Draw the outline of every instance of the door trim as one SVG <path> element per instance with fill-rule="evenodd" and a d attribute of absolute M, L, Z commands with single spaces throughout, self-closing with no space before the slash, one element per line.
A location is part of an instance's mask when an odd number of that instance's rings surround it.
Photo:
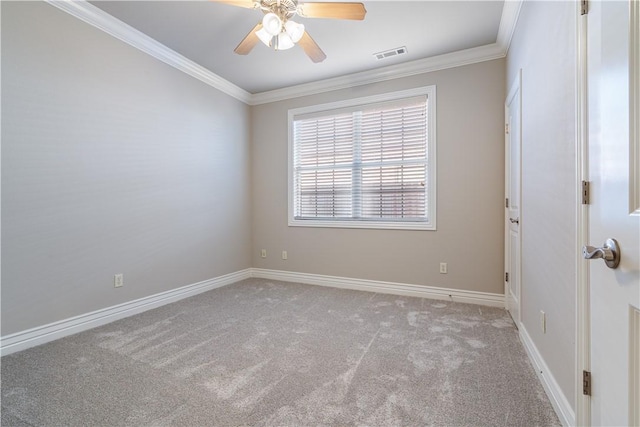
<path fill-rule="evenodd" d="M 518 172 L 520 176 L 518 182 L 520 187 L 518 191 L 519 200 L 517 202 L 519 209 L 520 226 L 522 224 L 523 212 L 521 203 L 522 175 L 522 73 L 522 69 L 520 69 L 511 86 L 505 101 L 505 199 L 509 196 L 510 174 L 510 137 L 506 130 L 507 123 L 511 127 L 508 119 L 509 115 L 509 103 L 517 93 L 519 105 L 518 111 L 519 117 L 519 124 L 518 129 L 520 134 L 518 138 L 520 146 L 520 164 L 518 168 Z M 521 252 L 522 244 L 522 228 L 520 227 L 518 234 L 518 260 L 516 260 L 519 266 L 516 279 L 519 287 L 518 296 L 518 301 L 516 327 L 520 330 L 521 324 L 522 290 L 521 274 L 522 258 Z M 510 265 L 509 236 L 509 209 L 505 206 L 504 229 L 504 254 L 505 262 L 504 269 L 506 273 Z M 504 277 L 505 307 L 509 311 L 509 284 Z M 510 280 L 513 280 L 513 272 L 509 272 Z"/>
<path fill-rule="evenodd" d="M 580 2 L 576 2 L 576 11 L 578 18 L 576 22 L 576 48 L 577 52 L 576 69 L 576 176 L 575 186 L 576 192 L 576 297 L 576 338 L 575 407 L 576 425 L 583 426 L 591 426 L 591 398 L 583 394 L 582 385 L 583 371 L 590 371 L 590 304 L 589 281 L 589 267 L 587 261 L 583 259 L 581 249 L 589 240 L 589 216 L 588 205 L 582 205 L 582 181 L 589 181 L 588 164 L 588 100 L 587 31 L 588 15 L 581 15 Z"/>
<path fill-rule="evenodd" d="M 629 179 L 630 187 L 630 215 L 640 215 L 640 74 L 640 2 L 630 0 L 629 19 L 629 103 L 630 115 L 629 119 L 630 151 Z M 630 329 L 629 344 L 630 348 L 629 363 L 629 377 L 630 403 L 640 400 L 640 309 L 630 306 Z M 629 404 L 629 425 L 640 426 L 640 406 Z"/>
<path fill-rule="evenodd" d="M 629 12 L 630 16 L 629 23 L 629 69 L 629 92 L 630 96 L 629 103 L 630 115 L 629 119 L 630 133 L 630 163 L 629 167 L 630 191 L 630 213 L 634 215 L 640 215 L 640 5 L 638 1 L 631 0 Z"/>
<path fill-rule="evenodd" d="M 629 362 L 630 366 L 629 374 L 630 402 L 640 401 L 640 310 L 630 306 L 630 312 L 629 316 L 630 320 L 630 332 L 629 336 L 630 352 Z M 629 425 L 634 426 L 640 426 L 640 406 L 631 404 L 629 406 Z"/>

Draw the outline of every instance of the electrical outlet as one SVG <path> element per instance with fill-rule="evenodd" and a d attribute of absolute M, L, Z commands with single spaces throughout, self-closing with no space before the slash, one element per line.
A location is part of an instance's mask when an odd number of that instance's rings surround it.
<path fill-rule="evenodd" d="M 282 251 L 282 258 L 283 260 L 287 260 L 288 258 L 288 256 L 287 251 Z"/>
<path fill-rule="evenodd" d="M 546 334 L 546 314 L 545 312 L 541 310 L 540 313 L 540 326 L 543 333 Z"/>
<path fill-rule="evenodd" d="M 262 249 L 261 252 L 261 258 L 265 258 L 267 257 L 267 253 L 266 249 Z"/>
<path fill-rule="evenodd" d="M 123 274 L 116 274 L 114 277 L 114 287 L 121 287 L 124 285 L 124 281 Z"/>
<path fill-rule="evenodd" d="M 440 273 L 443 274 L 447 274 L 447 263 L 443 262 L 441 262 L 440 265 Z"/>

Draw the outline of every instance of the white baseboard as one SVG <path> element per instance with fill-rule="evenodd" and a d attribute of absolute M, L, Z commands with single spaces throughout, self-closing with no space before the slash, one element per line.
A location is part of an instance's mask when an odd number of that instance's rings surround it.
<path fill-rule="evenodd" d="M 6 355 L 58 339 L 99 326 L 173 302 L 204 292 L 240 281 L 251 277 L 251 269 L 246 269 L 200 282 L 106 308 L 9 335 L 0 338 L 0 355 Z"/>
<path fill-rule="evenodd" d="M 339 277 L 254 268 L 247 269 L 135 300 L 16 333 L 0 337 L 0 355 L 6 355 L 55 340 L 99 326 L 173 302 L 204 292 L 253 277 L 349 289 L 443 300 L 485 305 L 504 308 L 505 304 L 505 295 L 426 286 Z"/>
<path fill-rule="evenodd" d="M 575 413 L 556 380 L 549 369 L 542 356 L 533 342 L 525 327 L 521 324 L 519 328 L 519 332 L 520 338 L 523 343 L 529 357 L 548 397 L 563 426 L 575 426 Z"/>
<path fill-rule="evenodd" d="M 373 280 L 348 278 L 313 274 L 253 268 L 252 277 L 269 279 L 347 289 L 426 298 L 483 305 L 504 308 L 505 304 L 505 296 L 501 294 L 479 292 L 419 285 L 377 281 Z"/>

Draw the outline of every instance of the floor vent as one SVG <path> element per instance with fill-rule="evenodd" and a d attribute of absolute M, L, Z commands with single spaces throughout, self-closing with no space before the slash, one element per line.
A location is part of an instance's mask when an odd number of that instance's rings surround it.
<path fill-rule="evenodd" d="M 374 58 L 378 60 L 382 60 L 391 57 L 399 55 L 406 54 L 407 50 L 405 46 L 373 54 Z"/>

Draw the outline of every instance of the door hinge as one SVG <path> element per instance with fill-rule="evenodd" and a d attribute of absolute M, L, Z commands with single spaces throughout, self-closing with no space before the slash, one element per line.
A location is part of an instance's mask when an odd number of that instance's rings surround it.
<path fill-rule="evenodd" d="M 509 208 L 509 198 L 506 198 L 505 201 L 505 207 L 508 208 Z"/>
<path fill-rule="evenodd" d="M 588 0 L 581 0 L 580 11 L 581 15 L 584 15 L 588 14 Z"/>
<path fill-rule="evenodd" d="M 509 134 L 509 124 L 507 123 L 505 123 L 505 134 Z"/>
<path fill-rule="evenodd" d="M 583 371 L 583 395 L 591 396 L 591 372 L 584 370 Z"/>
<path fill-rule="evenodd" d="M 582 195 L 582 205 L 586 205 L 590 204 L 590 182 L 588 181 L 582 181 L 582 187 L 581 191 Z"/>
<path fill-rule="evenodd" d="M 507 271 L 505 274 L 505 281 L 508 282 L 509 282 L 509 274 Z"/>

